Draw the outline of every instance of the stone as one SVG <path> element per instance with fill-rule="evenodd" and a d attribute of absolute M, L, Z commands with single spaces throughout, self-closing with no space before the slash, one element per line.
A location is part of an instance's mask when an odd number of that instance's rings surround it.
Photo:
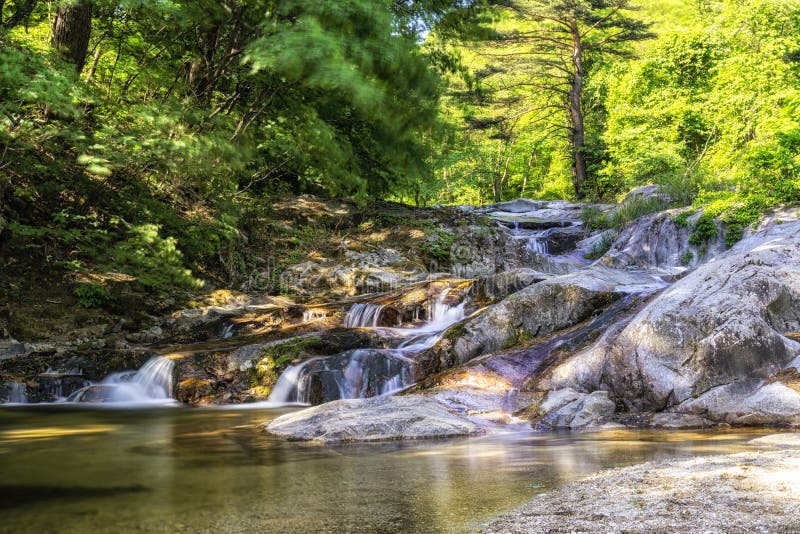
<path fill-rule="evenodd" d="M 702 428 L 710 426 L 710 422 L 704 418 L 697 415 L 671 412 L 663 412 L 654 415 L 649 426 L 656 428 L 675 429 L 681 429 Z"/>
<path fill-rule="evenodd" d="M 570 274 L 551 278 L 523 289 L 448 330 L 441 341 L 418 357 L 418 370 L 425 376 L 463 364 L 479 356 L 494 353 L 515 345 L 523 341 L 552 333 L 575 325 L 587 319 L 597 311 L 606 307 L 626 293 L 647 292 L 665 284 L 658 284 L 648 275 L 617 271 L 601 267 L 590 267 Z"/>
<path fill-rule="evenodd" d="M 539 421 L 539 428 L 558 429 L 582 429 L 599 427 L 609 422 L 616 409 L 615 403 L 609 397 L 608 391 L 596 391 L 590 394 L 578 393 L 571 390 L 562 390 L 557 392 L 551 392 L 540 407 L 540 411 L 548 411 L 547 415 Z"/>
<path fill-rule="evenodd" d="M 750 440 L 749 444 L 751 445 L 765 447 L 773 447 L 783 449 L 800 449 L 800 433 L 781 433 L 777 434 L 773 434 Z"/>
<path fill-rule="evenodd" d="M 537 390 L 570 389 L 585 392 L 608 390 L 612 398 L 634 412 L 658 412 L 672 407 L 677 412 L 700 416 L 718 423 L 743 424 L 800 424 L 800 394 L 778 381 L 766 382 L 777 373 L 800 362 L 800 343 L 783 335 L 800 330 L 800 221 L 795 220 L 767 226 L 713 261 L 702 266 L 661 293 L 627 323 L 611 329 L 592 346 L 573 355 L 554 367 L 538 380 Z"/>
<path fill-rule="evenodd" d="M 712 260 L 724 252 L 726 247 L 722 226 L 718 223 L 716 237 L 703 246 L 692 245 L 689 241 L 693 231 L 693 227 L 703 212 L 698 212 L 686 218 L 686 224 L 680 224 L 676 222 L 681 214 L 686 213 L 687 209 L 676 209 L 663 211 L 641 217 L 622 230 L 608 251 L 600 261 L 610 267 L 622 269 L 640 269 L 661 270 L 667 273 L 679 273 L 698 266 Z"/>
<path fill-rule="evenodd" d="M 32 348 L 28 345 L 11 338 L 6 339 L 0 339 L 0 360 L 28 355 L 32 352 Z"/>
<path fill-rule="evenodd" d="M 282 416 L 264 425 L 264 429 L 271 434 L 295 441 L 312 441 L 331 444 L 335 443 L 425 439 L 477 435 L 483 433 L 484 429 L 463 416 L 454 414 L 441 404 L 433 400 L 417 396 L 398 397 L 376 397 L 368 399 L 349 399 L 335 401 Z"/>

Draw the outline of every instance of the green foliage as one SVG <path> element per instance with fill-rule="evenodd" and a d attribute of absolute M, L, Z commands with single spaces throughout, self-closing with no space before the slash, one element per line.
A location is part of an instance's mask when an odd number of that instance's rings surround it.
<path fill-rule="evenodd" d="M 448 231 L 438 227 L 431 227 L 426 231 L 427 236 L 422 248 L 430 257 L 438 262 L 443 266 L 449 264 L 453 250 L 453 246 L 457 237 Z"/>
<path fill-rule="evenodd" d="M 689 218 L 696 214 L 696 210 L 690 209 L 682 212 L 675 216 L 672 220 L 676 227 L 681 228 L 687 228 L 691 225 Z"/>
<path fill-rule="evenodd" d="M 610 222 L 603 212 L 596 208 L 591 207 L 581 211 L 581 219 L 588 233 L 598 230 L 603 230 L 610 227 Z"/>
<path fill-rule="evenodd" d="M 709 213 L 704 213 L 696 222 L 693 227 L 693 230 L 689 238 L 689 243 L 694 246 L 703 247 L 707 245 L 710 240 L 716 238 L 718 235 L 718 231 L 717 224 L 713 216 Z"/>
<path fill-rule="evenodd" d="M 190 270 L 184 267 L 182 252 L 178 251 L 176 239 L 172 237 L 162 238 L 159 234 L 159 226 L 151 224 L 146 224 L 130 228 L 128 238 L 115 246 L 111 255 L 116 264 L 126 267 L 130 273 L 137 277 L 139 282 L 147 287 L 164 290 L 172 287 L 191 288 L 199 288 L 203 283 L 194 278 Z"/>
<path fill-rule="evenodd" d="M 684 265 L 690 265 L 694 259 L 694 253 L 690 251 L 686 251 L 685 253 L 681 255 L 680 260 L 681 264 Z"/>
<path fill-rule="evenodd" d="M 608 219 L 608 226 L 619 230 L 623 228 L 633 221 L 643 216 L 664 210 L 668 204 L 665 199 L 656 196 L 649 198 L 634 197 L 624 202 L 612 213 Z"/>
<path fill-rule="evenodd" d="M 612 246 L 617 236 L 617 231 L 606 231 L 601 235 L 599 240 L 595 241 L 584 255 L 585 258 L 589 260 L 596 260 L 602 257 Z"/>
<path fill-rule="evenodd" d="M 107 286 L 90 283 L 81 283 L 74 290 L 74 294 L 78 301 L 78 305 L 84 308 L 95 308 L 102 307 L 108 304 L 112 301 L 112 294 Z"/>

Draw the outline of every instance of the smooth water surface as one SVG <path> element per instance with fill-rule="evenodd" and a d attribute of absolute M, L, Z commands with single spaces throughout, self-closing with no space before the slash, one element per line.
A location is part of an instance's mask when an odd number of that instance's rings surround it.
<path fill-rule="evenodd" d="M 527 431 L 469 439 L 331 447 L 278 442 L 259 432 L 258 424 L 289 410 L 168 408 L 143 410 L 98 409 L 53 405 L 0 408 L 0 532 L 464 532 L 548 489 L 603 469 L 663 458 L 746 450 L 746 442 L 759 432 L 624 432 L 541 434 Z"/>

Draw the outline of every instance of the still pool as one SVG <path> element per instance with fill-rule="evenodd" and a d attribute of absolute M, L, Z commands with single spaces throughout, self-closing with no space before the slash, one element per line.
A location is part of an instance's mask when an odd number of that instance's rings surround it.
<path fill-rule="evenodd" d="M 769 431 L 717 431 L 687 432 L 625 431 L 553 434 L 519 431 L 468 439 L 326 447 L 273 440 L 259 431 L 259 424 L 288 411 L 261 409 L 207 409 L 179 407 L 139 410 L 77 408 L 73 406 L 22 406 L 0 408 L 0 532 L 462 532 L 477 529 L 483 522 L 548 489 L 604 469 L 664 458 L 746 451 L 747 441 Z"/>

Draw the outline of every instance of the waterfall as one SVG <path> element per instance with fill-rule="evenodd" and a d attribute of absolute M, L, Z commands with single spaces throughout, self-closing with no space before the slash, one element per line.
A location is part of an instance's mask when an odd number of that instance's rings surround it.
<path fill-rule="evenodd" d="M 226 339 L 231 338 L 234 334 L 234 330 L 235 324 L 233 323 L 229 323 L 224 326 L 221 333 L 220 338 L 222 339 Z"/>
<path fill-rule="evenodd" d="M 345 321 L 345 328 L 370 327 L 377 327 L 380 316 L 384 306 L 375 304 L 354 304 L 348 312 Z"/>
<path fill-rule="evenodd" d="M 548 251 L 547 240 L 543 238 L 543 234 L 531 236 L 526 247 L 530 250 L 536 253 L 544 255 L 548 255 L 550 253 Z"/>
<path fill-rule="evenodd" d="M 415 328 L 391 328 L 400 339 L 393 349 L 359 349 L 347 351 L 333 356 L 312 358 L 286 368 L 273 388 L 269 398 L 270 403 L 289 403 L 318 404 L 338 399 L 361 398 L 390 394 L 413 385 L 415 363 L 413 356 L 434 345 L 448 327 L 463 319 L 465 303 L 450 307 L 445 302 L 451 289 L 446 289 L 428 305 L 428 323 Z M 376 326 L 383 307 L 375 304 L 356 304 L 350 309 L 345 322 L 346 327 Z"/>
<path fill-rule="evenodd" d="M 269 397 L 269 402 L 284 403 L 318 404 L 340 399 L 365 398 L 394 392 L 412 384 L 413 376 L 413 361 L 405 357 L 401 351 L 392 349 L 355 349 L 334 356 L 310 359 L 286 369 L 274 387 Z"/>
<path fill-rule="evenodd" d="M 152 358 L 136 372 L 127 371 L 110 375 L 98 383 L 92 384 L 77 391 L 68 397 L 67 402 L 85 403 L 100 403 L 135 404 L 156 402 L 161 403 L 170 399 L 172 391 L 174 362 L 168 358 L 159 356 Z"/>
<path fill-rule="evenodd" d="M 302 322 L 310 322 L 318 319 L 322 319 L 326 318 L 326 311 L 317 311 L 310 309 L 308 309 L 303 312 Z"/>
<path fill-rule="evenodd" d="M 28 402 L 27 393 L 27 388 L 24 383 L 16 382 L 6 382 L 5 385 L 8 392 L 8 397 L 7 404 L 25 404 Z"/>

